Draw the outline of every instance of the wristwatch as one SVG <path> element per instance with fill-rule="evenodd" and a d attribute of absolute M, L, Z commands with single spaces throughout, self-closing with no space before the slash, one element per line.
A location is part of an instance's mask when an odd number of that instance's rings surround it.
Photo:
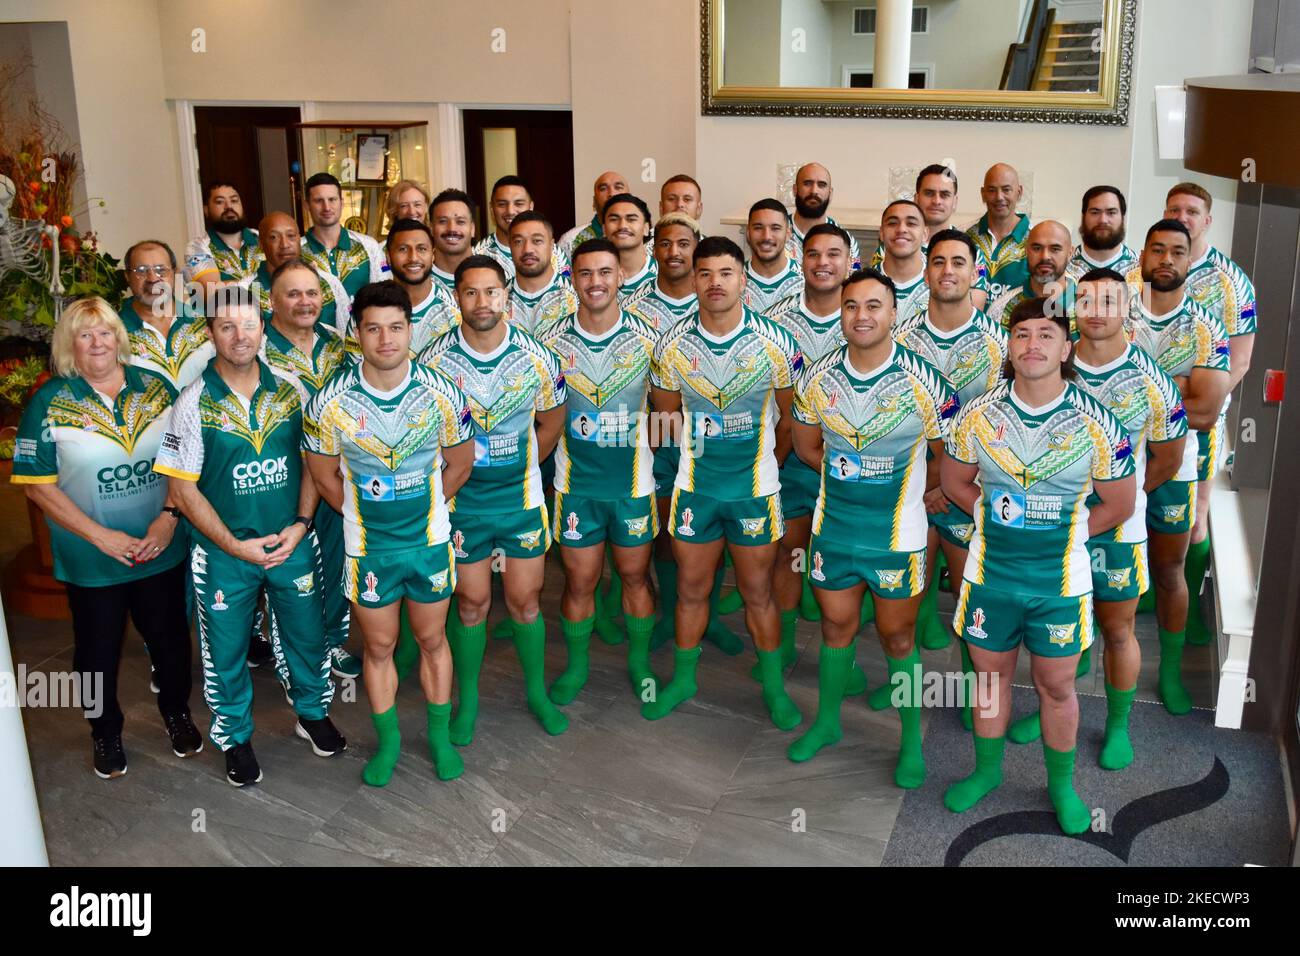
<path fill-rule="evenodd" d="M 307 516 L 299 515 L 294 518 L 294 523 L 302 523 L 309 533 L 314 530 L 314 516 Z"/>
<path fill-rule="evenodd" d="M 174 506 L 163 507 L 162 512 L 170 515 L 178 521 L 182 518 L 181 508 Z"/>

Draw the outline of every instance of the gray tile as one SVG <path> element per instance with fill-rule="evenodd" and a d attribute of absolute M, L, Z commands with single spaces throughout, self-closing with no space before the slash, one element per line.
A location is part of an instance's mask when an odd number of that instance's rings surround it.
<path fill-rule="evenodd" d="M 779 821 L 765 820 L 716 811 L 710 815 L 684 864 L 688 866 L 877 866 L 883 856 L 886 842 L 868 837 L 808 829 L 804 832 L 794 832 L 791 818 Z"/>
<path fill-rule="evenodd" d="M 40 788 L 38 798 L 48 857 L 52 866 L 80 866 L 92 863 L 97 855 L 134 827 L 154 816 L 156 812 L 138 802 L 117 799 L 107 794 L 117 781 L 100 781 L 103 793 L 93 795 L 82 790 L 58 786 Z"/>

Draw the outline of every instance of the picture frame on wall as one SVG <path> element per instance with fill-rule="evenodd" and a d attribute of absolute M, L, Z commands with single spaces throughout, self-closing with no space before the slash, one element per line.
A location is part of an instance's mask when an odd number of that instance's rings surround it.
<path fill-rule="evenodd" d="M 356 171 L 356 179 L 357 183 L 382 184 L 386 182 L 387 174 L 388 134 L 359 134 L 357 138 L 356 151 L 357 158 Z"/>

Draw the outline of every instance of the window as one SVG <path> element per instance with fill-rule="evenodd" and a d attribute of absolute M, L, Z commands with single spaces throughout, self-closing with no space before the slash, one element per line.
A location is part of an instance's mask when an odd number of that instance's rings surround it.
<path fill-rule="evenodd" d="M 846 70 L 846 80 L 844 85 L 849 88 L 857 88 L 868 89 L 873 87 L 873 72 L 869 70 L 855 70 Z M 908 89 L 925 89 L 929 87 L 927 70 L 909 70 Z"/>
<path fill-rule="evenodd" d="M 853 8 L 853 35 L 873 35 L 876 31 L 876 8 Z M 928 7 L 924 6 L 913 7 L 911 30 L 912 34 L 928 34 Z"/>

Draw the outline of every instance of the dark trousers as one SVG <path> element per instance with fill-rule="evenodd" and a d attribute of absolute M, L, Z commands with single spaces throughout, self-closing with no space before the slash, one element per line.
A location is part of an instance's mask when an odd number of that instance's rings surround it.
<path fill-rule="evenodd" d="M 186 561 L 172 568 L 136 581 L 101 587 L 66 586 L 73 620 L 75 671 L 83 676 L 83 704 L 93 685 L 86 675 L 102 674 L 102 705 L 99 717 L 88 717 L 93 738 L 102 738 L 121 734 L 123 715 L 117 699 L 118 673 L 128 615 L 148 648 L 159 692 L 157 702 L 162 716 L 187 712 L 191 687 L 191 640 L 186 608 Z"/>

